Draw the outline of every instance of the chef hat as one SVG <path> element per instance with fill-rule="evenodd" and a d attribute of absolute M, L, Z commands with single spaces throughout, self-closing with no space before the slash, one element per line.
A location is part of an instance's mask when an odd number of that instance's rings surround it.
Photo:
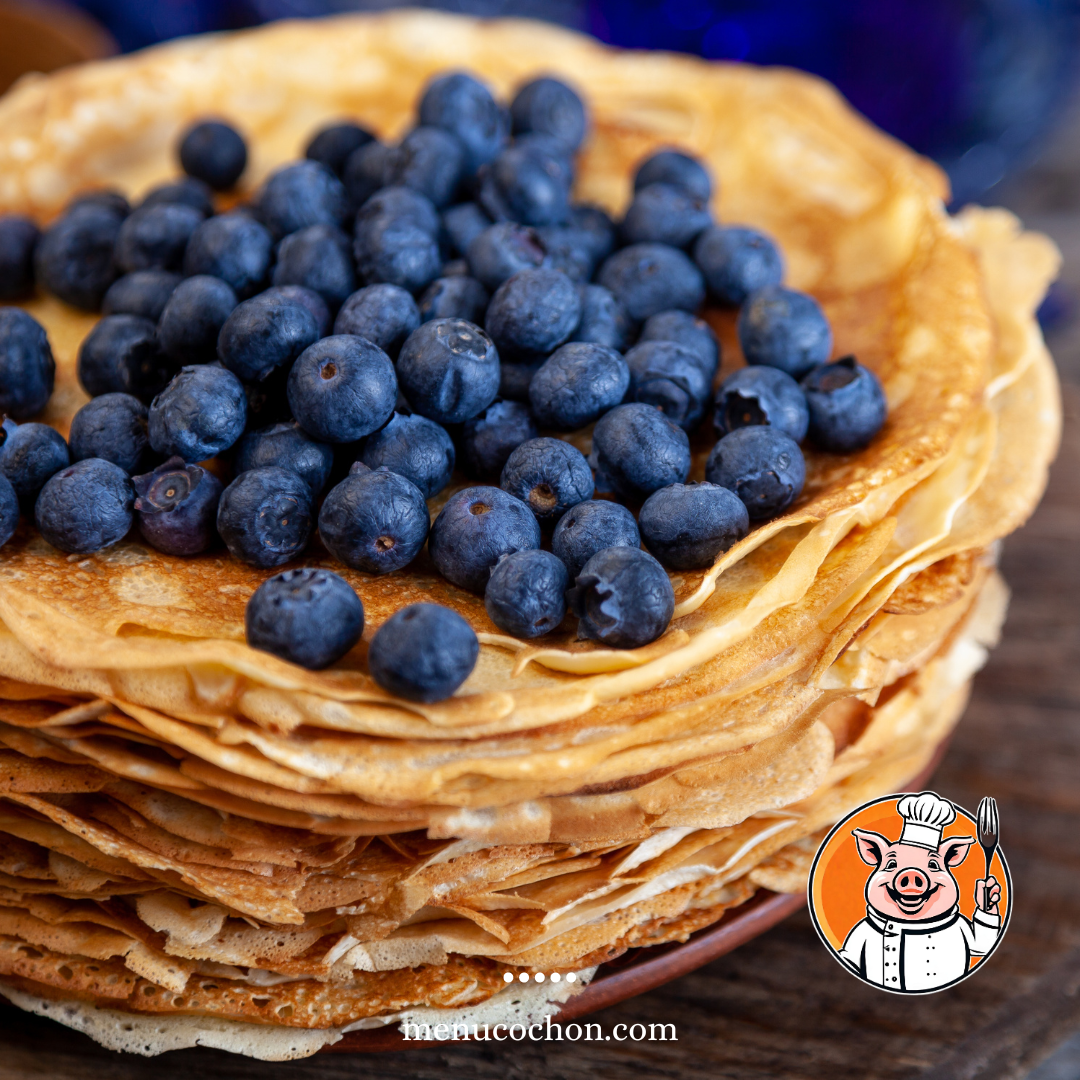
<path fill-rule="evenodd" d="M 899 801 L 898 810 L 904 821 L 900 842 L 933 849 L 937 848 L 941 842 L 943 828 L 955 820 L 956 812 L 951 802 L 941 798 L 932 792 L 925 791 L 917 795 L 907 795 Z"/>

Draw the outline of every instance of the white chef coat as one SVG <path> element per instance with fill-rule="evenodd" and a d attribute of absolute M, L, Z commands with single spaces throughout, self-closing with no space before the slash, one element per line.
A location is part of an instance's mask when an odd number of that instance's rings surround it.
<path fill-rule="evenodd" d="M 910 991 L 925 991 L 948 985 L 968 971 L 970 957 L 985 955 L 993 947 L 1000 931 L 1000 916 L 976 909 L 973 921 L 969 921 L 955 905 L 947 914 L 928 920 L 903 920 L 891 918 L 868 906 L 866 918 L 857 923 L 849 933 L 839 954 L 841 959 L 866 980 L 891 990 Z"/>

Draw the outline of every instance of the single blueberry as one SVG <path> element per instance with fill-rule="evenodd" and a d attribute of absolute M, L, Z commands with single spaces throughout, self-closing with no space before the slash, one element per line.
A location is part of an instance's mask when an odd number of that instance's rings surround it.
<path fill-rule="evenodd" d="M 589 461 L 595 472 L 599 490 L 610 490 L 625 498 L 642 499 L 662 487 L 685 482 L 690 468 L 689 441 L 685 431 L 652 406 L 640 403 L 619 405 L 602 416 L 594 428 L 592 450 Z"/>
<path fill-rule="evenodd" d="M 166 456 L 178 456 L 189 462 L 197 462 L 213 457 L 234 444 L 244 431 L 247 409 L 244 387 L 231 371 L 211 365 L 185 366 L 151 402 L 148 416 L 150 443 L 154 450 Z"/>
<path fill-rule="evenodd" d="M 183 279 L 180 274 L 158 270 L 147 270 L 128 274 L 116 280 L 106 292 L 102 304 L 102 315 L 129 314 L 145 318 L 155 323 L 159 321 L 169 299 Z"/>
<path fill-rule="evenodd" d="M 20 510 L 18 498 L 11 483 L 0 473 L 0 548 L 11 539 L 17 527 L 20 519 Z"/>
<path fill-rule="evenodd" d="M 404 216 L 374 215 L 361 221 L 362 210 L 358 218 L 354 249 L 354 255 L 360 276 L 367 284 L 386 283 L 396 285 L 413 293 L 420 291 L 440 275 L 441 261 L 437 240 L 434 235 Z"/>
<path fill-rule="evenodd" d="M 607 548 L 621 546 L 639 549 L 641 540 L 637 524 L 632 513 L 624 505 L 606 500 L 587 500 L 574 507 L 561 517 L 552 534 L 552 551 L 567 567 L 570 578 L 576 578 L 586 563 L 598 552 Z"/>
<path fill-rule="evenodd" d="M 179 204 L 163 204 L 135 209 L 123 222 L 117 235 L 115 253 L 116 264 L 123 274 L 143 270 L 177 270 L 181 267 L 187 245 L 196 228 L 203 222 L 204 217 L 198 210 Z"/>
<path fill-rule="evenodd" d="M 170 295 L 161 314 L 158 327 L 158 341 L 165 354 L 176 363 L 209 363 L 216 357 L 218 337 L 222 328 L 238 303 L 237 295 L 231 286 L 220 278 L 200 274 L 183 280 Z"/>
<path fill-rule="evenodd" d="M 271 466 L 253 469 L 239 475 L 222 493 L 217 512 L 217 531 L 233 556 L 250 565 L 264 569 L 280 566 L 299 555 L 307 546 L 313 526 L 313 508 L 310 488 L 306 480 L 287 469 Z"/>
<path fill-rule="evenodd" d="M 503 359 L 514 361 L 534 359 L 551 352 L 569 338 L 580 319 L 581 305 L 577 290 L 569 278 L 560 271 L 543 268 L 521 270 L 498 287 L 486 311 L 485 328 Z"/>
<path fill-rule="evenodd" d="M 510 112 L 513 130 L 516 135 L 535 132 L 551 136 L 563 144 L 571 151 L 576 151 L 584 139 L 586 128 L 586 116 L 584 104 L 578 94 L 565 83 L 550 77 L 541 77 L 527 83 L 518 90 L 510 106 Z"/>
<path fill-rule="evenodd" d="M 331 490 L 322 504 L 318 520 L 320 536 L 325 547 L 346 566 L 374 574 L 389 573 L 406 567 L 421 550 L 428 535 L 430 516 L 423 494 L 408 478 L 385 467 L 350 474 Z"/>
<path fill-rule="evenodd" d="M 21 299 L 30 295 L 34 286 L 33 255 L 40 233 L 33 221 L 24 216 L 12 214 L 0 214 L 0 302 Z M 3 530 L 0 526 L 0 536 Z"/>
<path fill-rule="evenodd" d="M 511 452 L 527 440 L 535 438 L 538 432 L 528 406 L 513 400 L 496 400 L 478 415 L 465 422 L 461 435 L 463 465 L 468 475 L 485 480 L 498 480 Z"/>
<path fill-rule="evenodd" d="M 626 347 L 631 337 L 633 325 L 625 309 L 608 289 L 596 284 L 579 285 L 579 297 L 581 304 L 581 316 L 570 341 L 596 344 L 620 351 Z"/>
<path fill-rule="evenodd" d="M 319 340 L 318 325 L 308 308 L 279 297 L 267 297 L 263 294 L 241 303 L 229 315 L 220 331 L 217 346 L 218 357 L 226 368 L 246 382 L 262 382 L 277 368 L 290 366 L 303 351 Z"/>
<path fill-rule="evenodd" d="M 616 227 L 609 214 L 601 207 L 590 204 L 576 204 L 570 210 L 568 226 L 584 238 L 588 244 L 594 264 L 598 264 L 608 257 L 615 248 L 617 236 Z"/>
<path fill-rule="evenodd" d="M 546 252 L 545 265 L 563 272 L 577 285 L 581 285 L 590 280 L 596 268 L 591 238 L 581 231 L 564 225 L 539 226 L 536 230 L 541 244 Z"/>
<path fill-rule="evenodd" d="M 126 535 L 132 525 L 134 493 L 128 474 L 111 462 L 90 458 L 64 468 L 52 476 L 44 485 L 35 503 L 35 521 L 44 539 L 58 549 L 71 554 L 91 554 L 117 543 Z"/>
<path fill-rule="evenodd" d="M 477 324 L 482 324 L 489 300 L 488 292 L 479 281 L 468 275 L 438 278 L 426 289 L 418 305 L 421 322 L 444 318 L 456 318 Z"/>
<path fill-rule="evenodd" d="M 674 342 L 696 354 L 711 384 L 719 366 L 720 348 L 715 334 L 707 322 L 686 311 L 675 310 L 658 313 L 652 316 L 644 323 L 638 343 L 650 341 L 667 341 Z"/>
<path fill-rule="evenodd" d="M 359 640 L 364 624 L 364 607 L 353 588 L 337 574 L 321 568 L 306 567 L 285 571 L 265 581 L 250 597 L 245 610 L 245 630 L 248 645 L 308 669 L 321 671 L 343 657 Z"/>
<path fill-rule="evenodd" d="M 767 286 L 750 295 L 740 311 L 737 324 L 739 340 L 747 364 L 777 367 L 799 380 L 812 369 L 828 360 L 832 347 L 832 332 L 828 321 L 817 301 L 808 295 L 780 286 Z"/>
<path fill-rule="evenodd" d="M 492 340 L 479 327 L 460 319 L 437 319 L 423 324 L 407 339 L 400 352 L 397 369 L 401 387 L 413 410 L 441 424 L 460 423 L 478 414 L 494 400 L 499 388 L 499 358 Z"/>
<path fill-rule="evenodd" d="M 464 202 L 451 207 L 443 211 L 442 218 L 443 226 L 455 251 L 461 255 L 465 255 L 472 240 L 491 225 L 492 221 L 480 206 L 474 202 Z"/>
<path fill-rule="evenodd" d="M 300 476 L 309 484 L 313 499 L 321 494 L 329 480 L 334 460 L 333 449 L 327 445 L 313 440 L 293 420 L 246 433 L 237 444 L 234 468 L 237 474 L 257 468 L 276 466 L 286 468 Z"/>
<path fill-rule="evenodd" d="M 524 132 L 514 137 L 513 142 L 514 146 L 558 158 L 566 169 L 573 173 L 574 163 L 574 152 L 568 147 L 566 143 L 554 136 L 541 132 Z"/>
<path fill-rule="evenodd" d="M 630 373 L 626 361 L 614 349 L 592 343 L 569 343 L 556 350 L 536 372 L 529 386 L 529 399 L 538 422 L 543 426 L 563 430 L 574 430 L 589 424 L 622 401 L 630 384 Z"/>
<path fill-rule="evenodd" d="M 608 258 L 601 267 L 598 279 L 621 302 L 632 319 L 642 321 L 657 313 L 671 309 L 696 310 L 704 300 L 704 284 L 699 270 L 682 251 L 666 245 L 651 243 L 641 243 L 624 248 Z"/>
<path fill-rule="evenodd" d="M 674 570 L 705 569 L 713 565 L 717 557 L 747 535 L 749 528 L 749 519 L 746 508 L 740 498 L 726 488 L 708 482 L 687 485 L 675 484 L 655 492 L 643 503 L 638 522 L 642 539 L 648 550 L 668 568 Z"/>
<path fill-rule="evenodd" d="M 314 225 L 322 225 L 339 228 L 344 224 L 348 210 L 346 191 L 341 181 L 328 169 L 316 161 L 304 160 L 279 169 L 269 176 L 259 196 L 257 206 L 259 217 L 276 240 Z"/>
<path fill-rule="evenodd" d="M 712 221 L 707 201 L 696 197 L 684 188 L 662 183 L 652 183 L 637 190 L 623 220 L 621 230 L 626 243 L 652 242 L 665 244 L 678 248 L 687 248 Z"/>
<path fill-rule="evenodd" d="M 450 203 L 462 177 L 465 160 L 465 148 L 457 137 L 442 128 L 423 126 L 414 129 L 387 155 L 385 181 L 389 185 L 400 185 L 416 190 L 428 198 L 438 209 Z"/>
<path fill-rule="evenodd" d="M 542 365 L 542 359 L 531 363 L 501 363 L 500 368 L 499 396 L 513 401 L 528 402 L 531 382 Z"/>
<path fill-rule="evenodd" d="M 300 426 L 315 439 L 327 443 L 346 443 L 356 441 L 381 427 L 393 413 L 397 396 L 397 380 L 392 362 L 383 350 L 366 339 L 352 335 L 335 335 L 321 340 L 307 348 L 293 366 L 288 378 L 287 391 L 289 405 Z"/>
<path fill-rule="evenodd" d="M 533 226 L 555 225 L 567 221 L 569 214 L 569 197 L 573 176 L 568 162 L 534 145 L 527 146 L 515 145 L 502 151 L 486 169 L 481 188 L 480 202 L 493 221 L 510 220 Z"/>
<path fill-rule="evenodd" d="M 471 274 L 489 290 L 494 290 L 518 271 L 543 266 L 547 258 L 547 250 L 535 229 L 512 222 L 500 222 L 486 229 L 470 242 L 466 254 Z"/>
<path fill-rule="evenodd" d="M 434 521 L 429 536 L 429 552 L 438 571 L 455 585 L 478 594 L 484 593 L 492 569 L 502 556 L 516 551 L 539 548 L 541 538 L 540 525 L 527 505 L 498 487 L 477 486 L 461 490 L 452 495 Z"/>
<path fill-rule="evenodd" d="M 5 422 L 6 437 L 0 448 L 0 471 L 10 482 L 23 506 L 31 510 L 40 491 L 49 478 L 70 464 L 68 445 L 58 432 L 44 424 L 36 423 L 21 424 L 9 431 Z"/>
<path fill-rule="evenodd" d="M 368 654 L 369 670 L 376 683 L 384 689 L 408 700 L 431 703 L 450 697 L 472 672 L 479 653 L 479 643 L 475 633 L 464 619 L 450 608 L 428 603 L 416 603 L 401 609 L 383 623 L 372 638 Z"/>
<path fill-rule="evenodd" d="M 215 190 L 227 190 L 236 183 L 247 165 L 247 149 L 243 139 L 236 130 L 224 122 L 207 120 L 199 122 L 190 127 L 182 138 L 179 148 L 179 157 L 182 168 L 188 175 L 203 181 Z"/>
<path fill-rule="evenodd" d="M 353 151 L 346 160 L 341 176 L 350 203 L 354 208 L 362 205 L 385 185 L 392 148 L 377 141 L 372 141 Z"/>
<path fill-rule="evenodd" d="M 87 204 L 68 212 L 45 230 L 34 249 L 34 268 L 37 281 L 44 289 L 72 306 L 88 311 L 97 311 L 105 294 L 117 275 L 114 257 L 114 247 L 123 219 L 113 211 L 97 205 Z"/>
<path fill-rule="evenodd" d="M 156 186 L 145 194 L 140 204 L 141 208 L 173 204 L 186 206 L 196 210 L 205 218 L 213 216 L 214 208 L 211 188 L 204 182 L 193 177 L 185 177 L 175 181 L 167 182 Z"/>
<path fill-rule="evenodd" d="M 374 471 L 383 466 L 411 481 L 428 500 L 436 495 L 449 483 L 455 465 L 455 451 L 453 442 L 444 428 L 423 416 L 395 413 L 387 424 L 368 438 L 362 454 L 362 462 Z"/>
<path fill-rule="evenodd" d="M 854 356 L 847 356 L 833 363 L 821 365 L 813 370 L 801 381 L 809 414 L 809 433 L 812 440 L 823 449 L 838 453 L 847 453 L 864 448 L 880 430 L 887 416 L 887 404 L 883 388 L 876 374 L 858 363 Z"/>
<path fill-rule="evenodd" d="M 567 569 L 560 559 L 546 551 L 535 549 L 515 552 L 502 558 L 492 571 L 485 593 L 485 606 L 489 616 L 499 629 L 518 638 L 531 639 L 548 633 L 558 627 L 566 613 L 565 593 L 569 584 Z"/>
<path fill-rule="evenodd" d="M 714 427 L 718 436 L 723 436 L 739 428 L 751 425 L 770 425 L 798 443 L 805 437 L 809 421 L 807 401 L 798 383 L 779 368 L 756 365 L 737 370 L 722 383 L 715 397 Z"/>
<path fill-rule="evenodd" d="M 334 322 L 334 333 L 364 337 L 378 346 L 392 358 L 396 359 L 406 339 L 420 326 L 421 318 L 415 301 L 408 291 L 394 284 L 377 284 L 365 287 L 348 298 L 342 306 Z"/>
<path fill-rule="evenodd" d="M 753 293 L 762 288 L 779 285 L 783 278 L 784 266 L 780 251 L 771 239 L 759 231 L 745 227 L 711 225 L 697 238 L 693 251 L 694 260 L 703 273 L 709 293 L 719 302 L 735 306 L 740 305 Z"/>
<path fill-rule="evenodd" d="M 240 299 L 246 299 L 261 290 L 269 272 L 273 247 L 273 240 L 268 230 L 248 215 L 233 212 L 212 217 L 201 224 L 192 235 L 184 256 L 183 269 L 184 276 L 207 275 L 219 278 L 227 283 Z"/>
<path fill-rule="evenodd" d="M 321 296 L 329 307 L 337 309 L 356 288 L 356 279 L 348 238 L 336 227 L 324 225 L 313 225 L 290 234 L 283 239 L 278 249 L 278 259 L 272 278 L 274 286 L 296 285 L 305 287 Z"/>
<path fill-rule="evenodd" d="M 162 353 L 155 325 L 147 319 L 132 315 L 110 315 L 100 320 L 80 345 L 77 363 L 78 380 L 89 395 L 94 396 L 109 393 L 123 393 L 132 394 L 147 403 L 163 389 L 175 372 L 175 365 Z"/>
<path fill-rule="evenodd" d="M 288 284 L 271 286 L 260 295 L 270 298 L 277 298 L 294 303 L 306 308 L 316 321 L 320 338 L 328 335 L 331 327 L 331 314 L 326 302 L 317 292 L 301 285 Z"/>
<path fill-rule="evenodd" d="M 63 209 L 64 214 L 89 207 L 110 211 L 121 219 L 125 218 L 131 211 L 131 206 L 126 196 L 119 190 L 110 188 L 89 189 L 78 193 L 69 200 Z"/>
<path fill-rule="evenodd" d="M 305 158 L 318 162 L 338 176 L 342 174 L 349 156 L 360 148 L 373 142 L 375 136 L 366 129 L 352 122 L 342 122 L 321 127 L 309 141 L 305 150 Z"/>
<path fill-rule="evenodd" d="M 579 619 L 578 637 L 595 640 L 609 647 L 635 648 L 647 645 L 662 635 L 669 625 L 675 606 L 674 591 L 668 575 L 654 557 L 637 547 L 617 546 L 600 550 L 586 563 L 567 595 L 569 605 Z"/>
<path fill-rule="evenodd" d="M 141 534 L 149 545 L 168 555 L 187 556 L 198 554 L 214 546 L 218 538 L 216 525 L 217 511 L 223 488 L 221 482 L 210 472 L 197 465 L 187 464 L 180 457 L 172 457 L 151 472 L 131 478 L 136 494 L 134 505 Z"/>
<path fill-rule="evenodd" d="M 434 237 L 438 237 L 441 227 L 439 213 L 429 199 L 421 193 L 405 186 L 396 185 L 382 188 L 365 201 L 356 214 L 356 231 L 360 232 L 368 224 L 382 220 L 406 222 Z"/>
<path fill-rule="evenodd" d="M 507 116 L 484 85 L 468 74 L 457 72 L 436 77 L 425 88 L 419 104 L 418 112 L 420 124 L 439 127 L 451 132 L 459 138 L 466 148 L 465 170 L 467 175 L 472 175 L 483 165 L 493 160 L 507 140 L 509 124 Z"/>
<path fill-rule="evenodd" d="M 698 160 L 682 152 L 668 149 L 656 152 L 642 163 L 636 171 L 633 184 L 635 192 L 654 183 L 663 183 L 684 189 L 698 199 L 708 203 L 712 193 L 712 186 L 708 172 Z"/>
<path fill-rule="evenodd" d="M 653 406 L 685 430 L 692 431 L 702 418 L 710 395 L 711 380 L 704 370 L 697 354 L 672 341 L 646 341 L 635 346 L 626 353 L 625 361 L 630 373 L 629 395 L 632 400 Z"/>
<path fill-rule="evenodd" d="M 592 498 L 594 491 L 593 477 L 585 457 L 573 446 L 562 440 L 544 437 L 531 439 L 518 446 L 509 456 L 501 474 L 500 487 L 529 506 L 542 525 L 552 527 L 569 508 Z"/>
<path fill-rule="evenodd" d="M 708 481 L 733 491 L 745 504 L 751 520 L 762 520 L 773 517 L 788 508 L 801 492 L 805 481 L 805 462 L 801 451 L 795 442 L 776 428 L 760 424 L 735 429 L 716 443 L 706 463 L 705 476 Z"/>
<path fill-rule="evenodd" d="M 78 410 L 72 421 L 69 435 L 70 461 L 75 462 L 90 458 L 98 458 L 112 462 L 130 475 L 145 467 L 149 448 L 147 410 L 143 403 L 129 394 L 109 393 L 95 398 Z"/>
<path fill-rule="evenodd" d="M 55 364 L 45 330 L 34 318 L 20 308 L 0 306 L 0 411 L 19 420 L 35 415 L 45 407 L 53 391 L 55 379 Z"/>

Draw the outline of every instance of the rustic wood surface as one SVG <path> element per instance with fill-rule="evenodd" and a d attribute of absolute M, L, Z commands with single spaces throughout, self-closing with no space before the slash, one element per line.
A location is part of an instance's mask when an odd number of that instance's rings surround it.
<path fill-rule="evenodd" d="M 195 1074 L 207 1080 L 341 1080 L 360 1077 L 483 1080 L 582 1080 L 795 1078 L 799 1080 L 912 1080 L 916 1078 L 1074 1080 L 1080 1072 L 1080 859 L 1080 557 L 1080 312 L 1049 336 L 1064 384 L 1066 435 L 1045 499 L 1032 521 L 1007 543 L 1002 565 L 1014 595 L 1003 641 L 976 682 L 974 697 L 932 786 L 971 810 L 985 793 L 998 798 L 1003 842 L 1015 883 L 1016 907 L 1007 936 L 980 976 L 941 994 L 903 1001 L 867 988 L 840 969 L 819 945 L 804 911 L 767 934 L 688 976 L 591 1017 L 609 1037 L 616 1024 L 674 1023 L 678 1041 L 481 1044 L 365 1056 L 325 1055 L 297 1063 L 267 1064 L 205 1050 L 180 1051 L 152 1060 L 116 1056 L 57 1024 L 5 1010 L 0 1017 L 0 1080 L 186 1080 Z M 1080 111 L 1039 163 L 1000 197 L 1057 240 L 1066 255 L 1063 296 L 1080 296 Z"/>

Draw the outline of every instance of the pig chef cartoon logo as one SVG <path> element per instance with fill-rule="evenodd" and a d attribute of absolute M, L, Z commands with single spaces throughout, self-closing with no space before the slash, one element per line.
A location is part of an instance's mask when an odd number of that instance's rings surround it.
<path fill-rule="evenodd" d="M 888 796 L 863 805 L 835 826 L 819 848 L 810 875 L 809 902 L 816 930 L 836 959 L 854 975 L 877 988 L 904 994 L 922 994 L 942 990 L 971 975 L 1001 940 L 1011 911 L 1011 879 L 998 843 L 998 818 L 995 800 L 983 799 L 977 820 L 957 805 L 933 792 Z"/>

